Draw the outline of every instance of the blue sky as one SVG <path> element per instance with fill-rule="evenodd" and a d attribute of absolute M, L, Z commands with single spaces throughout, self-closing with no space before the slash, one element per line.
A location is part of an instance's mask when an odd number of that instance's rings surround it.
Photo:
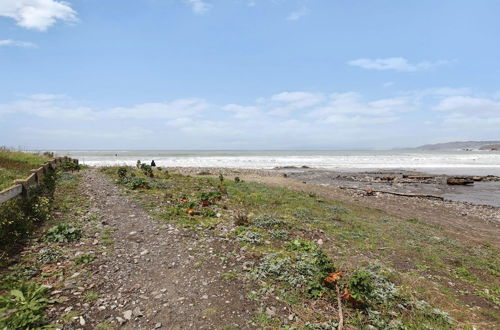
<path fill-rule="evenodd" d="M 227 0 L 0 0 L 0 144 L 16 147 L 48 149 L 314 149 L 390 148 L 453 140 L 500 139 L 500 19 L 500 1 L 435 1 Z"/>

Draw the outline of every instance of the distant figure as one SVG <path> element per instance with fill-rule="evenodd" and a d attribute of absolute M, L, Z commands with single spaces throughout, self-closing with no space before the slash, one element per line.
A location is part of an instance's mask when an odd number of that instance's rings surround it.
<path fill-rule="evenodd" d="M 153 160 L 152 159 L 151 166 L 152 167 L 156 167 L 155 161 Z"/>
<path fill-rule="evenodd" d="M 141 161 L 139 160 L 137 160 L 136 167 L 139 168 L 140 168 L 141 164 Z"/>

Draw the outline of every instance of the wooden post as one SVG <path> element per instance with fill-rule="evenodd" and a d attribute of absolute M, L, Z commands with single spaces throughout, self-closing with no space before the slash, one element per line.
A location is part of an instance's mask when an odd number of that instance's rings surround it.
<path fill-rule="evenodd" d="M 21 195 L 26 198 L 30 196 L 29 195 L 28 188 L 29 188 L 26 180 L 16 180 L 15 179 L 14 184 L 23 186 L 22 187 L 22 190 Z"/>

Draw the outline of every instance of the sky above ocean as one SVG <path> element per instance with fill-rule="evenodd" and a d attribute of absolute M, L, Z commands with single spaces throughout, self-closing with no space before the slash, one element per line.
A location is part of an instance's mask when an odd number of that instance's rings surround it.
<path fill-rule="evenodd" d="M 31 149 L 334 149 L 409 147 L 427 143 L 457 140 L 500 140 L 500 41 L 500 1 L 427 1 L 245 0 L 0 0 L 0 144 Z"/>

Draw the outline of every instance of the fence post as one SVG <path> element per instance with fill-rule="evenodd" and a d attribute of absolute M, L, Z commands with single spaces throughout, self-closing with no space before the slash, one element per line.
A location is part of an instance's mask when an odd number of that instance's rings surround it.
<path fill-rule="evenodd" d="M 16 180 L 15 179 L 14 184 L 18 184 L 22 186 L 22 191 L 21 193 L 22 197 L 27 198 L 29 197 L 29 192 L 27 182 L 26 180 Z"/>
<path fill-rule="evenodd" d="M 30 170 L 30 173 L 35 174 L 35 182 L 38 186 L 40 180 L 39 173 L 38 175 L 38 170 Z"/>

